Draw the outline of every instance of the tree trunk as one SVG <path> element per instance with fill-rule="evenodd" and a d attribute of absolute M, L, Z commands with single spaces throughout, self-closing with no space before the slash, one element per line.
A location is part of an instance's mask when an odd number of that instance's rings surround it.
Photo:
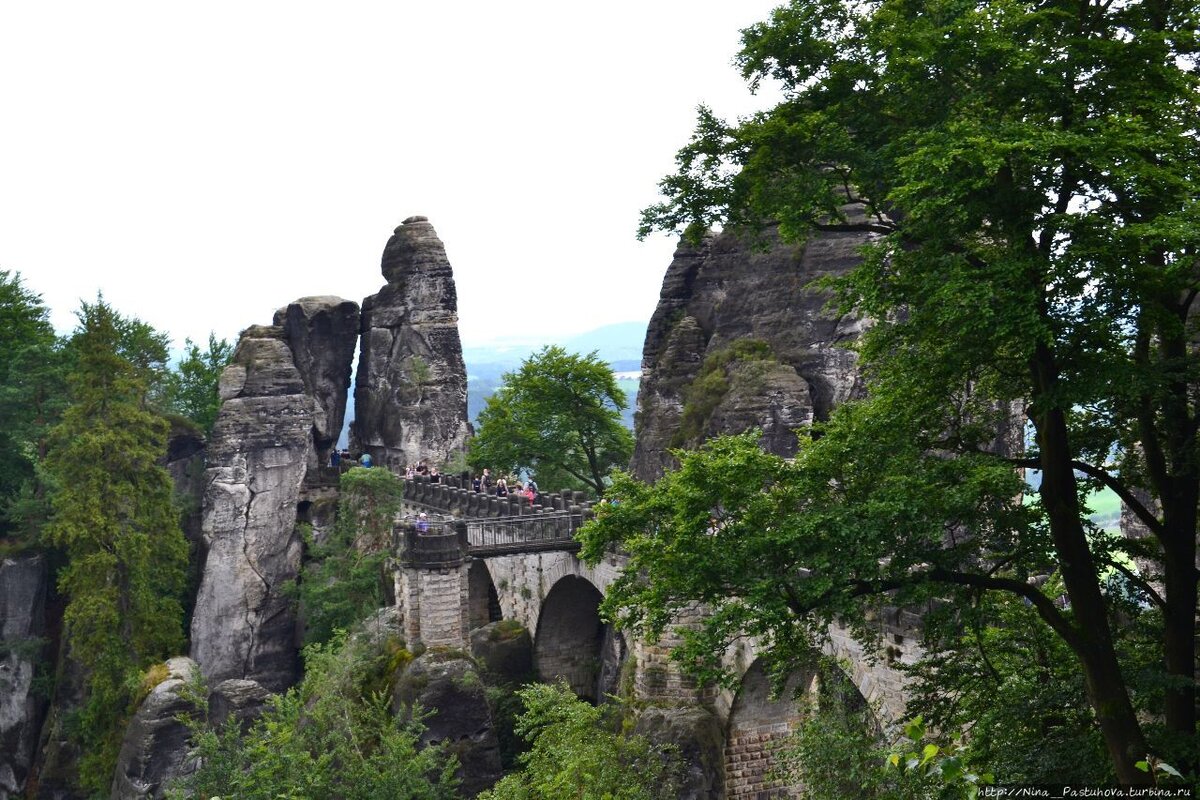
<path fill-rule="evenodd" d="M 1047 402 L 1057 380 L 1053 357 L 1046 345 L 1039 343 L 1032 366 L 1034 393 L 1033 418 L 1042 468 L 1041 496 L 1048 518 L 1060 569 L 1075 619 L 1076 636 L 1069 644 L 1082 664 L 1087 692 L 1118 779 L 1123 784 L 1147 784 L 1152 777 L 1134 766 L 1148 751 L 1119 667 L 1108 622 L 1107 610 L 1080 516 L 1076 479 L 1071 464 L 1065 413 L 1051 402 L 1048 408 L 1038 409 L 1038 401 Z"/>

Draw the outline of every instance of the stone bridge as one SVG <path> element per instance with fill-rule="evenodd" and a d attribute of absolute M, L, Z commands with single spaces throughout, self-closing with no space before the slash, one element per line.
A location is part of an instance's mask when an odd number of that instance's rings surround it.
<path fill-rule="evenodd" d="M 596 609 L 625 564 L 622 555 L 612 554 L 592 568 L 577 559 L 574 533 L 592 511 L 574 492 L 548 494 L 546 507 L 530 507 L 527 499 L 485 497 L 455 485 L 406 480 L 405 505 L 408 512 L 424 511 L 435 519 L 426 532 L 406 523 L 397 527 L 398 567 L 395 574 L 396 595 L 409 643 L 469 650 L 469 631 L 502 619 L 519 621 L 532 635 L 534 669 L 542 681 L 565 680 L 578 695 L 596 703 L 617 690 L 623 671 L 635 697 L 651 706 L 701 706 L 713 714 L 724 743 L 723 791 L 729 799 L 789 796 L 769 781 L 773 747 L 797 726 L 803 713 L 788 692 L 774 699 L 754 640 L 743 641 L 726 652 L 725 662 L 741 679 L 736 691 L 704 689 L 685 678 L 668 657 L 674 641 L 667 637 L 655 644 L 629 639 L 602 621 Z M 823 649 L 841 663 L 844 675 L 793 674 L 787 687 L 812 693 L 820 681 L 848 681 L 882 728 L 890 728 L 903 718 L 905 699 L 903 680 L 893 664 L 920 658 L 918 617 L 897 610 L 876 621 L 885 644 L 881 653 L 867 653 L 845 628 L 830 627 Z M 686 616 L 697 622 L 702 612 L 698 608 Z"/>

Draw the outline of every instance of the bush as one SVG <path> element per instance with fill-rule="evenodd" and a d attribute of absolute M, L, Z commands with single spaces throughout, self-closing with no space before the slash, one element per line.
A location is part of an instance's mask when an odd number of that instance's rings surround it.
<path fill-rule="evenodd" d="M 387 694 L 369 691 L 379 662 L 395 658 L 387 642 L 347 641 L 341 634 L 328 644 L 311 646 L 305 650 L 306 676 L 301 685 L 273 699 L 268 709 L 244 736 L 232 719 L 221 729 L 198 728 L 194 733 L 194 750 L 202 765 L 194 775 L 184 778 L 168 795 L 174 799 L 232 797 L 242 800 L 337 797 L 347 800 L 372 800 L 376 798 L 409 798 L 413 800 L 448 800 L 457 797 L 456 760 L 447 758 L 439 745 L 417 749 L 422 727 L 418 717 L 406 721 L 391 714 Z"/>
<path fill-rule="evenodd" d="M 576 697 L 566 685 L 533 684 L 517 692 L 526 709 L 518 718 L 517 732 L 531 744 L 530 750 L 518 757 L 523 767 L 520 772 L 508 775 L 489 792 L 480 795 L 480 800 L 556 800 L 566 797 L 601 800 L 674 800 L 677 796 L 677 782 L 674 778 L 674 760 L 669 754 L 652 746 L 644 737 L 623 735 L 612 731 L 603 708 L 592 706 Z"/>

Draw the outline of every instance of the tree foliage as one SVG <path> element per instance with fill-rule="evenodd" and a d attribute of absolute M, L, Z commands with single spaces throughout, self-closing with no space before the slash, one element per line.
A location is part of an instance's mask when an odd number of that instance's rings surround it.
<path fill-rule="evenodd" d="M 570 354 L 559 346 L 548 346 L 524 361 L 518 371 L 504 375 L 504 385 L 490 397 L 479 417 L 479 430 L 472 441 L 469 463 L 480 470 L 485 467 L 516 473 L 527 471 L 545 487 L 557 489 L 564 479 L 578 484 L 597 494 L 604 493 L 606 476 L 612 468 L 627 465 L 633 446 L 631 433 L 621 424 L 620 414 L 627 402 L 610 369 L 594 352 L 586 356 Z"/>
<path fill-rule="evenodd" d="M 520 756 L 522 769 L 505 777 L 491 790 L 481 795 L 481 800 L 556 800 L 569 797 L 584 800 L 666 800 L 678 797 L 670 756 L 652 746 L 644 737 L 616 733 L 605 727 L 604 710 L 578 699 L 566 685 L 531 684 L 518 692 L 525 706 L 517 725 L 517 732 L 531 744 L 531 749 Z"/>
<path fill-rule="evenodd" d="M 218 387 L 220 375 L 232 358 L 233 346 L 224 339 L 218 339 L 210 332 L 206 350 L 187 338 L 185 355 L 176 367 L 167 376 L 165 391 L 165 404 L 168 409 L 184 416 L 196 423 L 207 435 L 215 422 L 220 406 Z"/>
<path fill-rule="evenodd" d="M 790 497 L 765 524 L 770 537 L 786 529 L 839 543 L 787 566 L 812 570 L 803 584 L 824 589 L 804 595 L 786 615 L 799 615 L 824 594 L 839 600 L 927 580 L 952 587 L 1013 592 L 1024 598 L 1072 651 L 1119 781 L 1148 780 L 1134 765 L 1149 748 L 1114 642 L 1112 598 L 1098 576 L 1123 565 L 1117 551 L 1144 556 L 1160 566 L 1144 596 L 1161 611 L 1158 655 L 1167 686 L 1156 713 L 1181 740 L 1195 741 L 1196 525 L 1200 489 L 1195 332 L 1190 321 L 1196 295 L 1200 238 L 1200 92 L 1197 87 L 1196 4 L 1163 0 L 1121 3 L 920 0 L 793 2 L 744 32 L 740 66 L 748 80 L 778 82 L 785 99 L 771 110 L 729 126 L 703 109 L 694 139 L 679 153 L 679 172 L 662 183 L 667 201 L 646 211 L 642 228 L 698 231 L 713 222 L 756 230 L 774 219 L 784 236 L 801 237 L 815 230 L 870 231 L 877 236 L 861 267 L 838 285 L 842 310 L 858 310 L 877 321 L 860 346 L 874 399 L 836 416 L 821 443 L 798 460 L 835 483 L 826 492 L 788 468 L 817 495 Z M 1090 527 L 1082 497 L 1100 485 L 1116 491 L 1150 535 L 1138 543 L 1111 540 Z M 999 492 L 1019 490 L 988 465 L 992 462 L 1039 469 L 1038 503 L 1022 510 Z M 1026 446 L 1017 427 L 1008 449 L 988 447 L 994 410 L 1021 405 L 1033 436 Z M 1057 607 L 1029 583 L 1039 571 L 1059 574 L 1069 609 Z M 918 449 L 885 435 L 892 452 L 866 441 L 886 425 L 903 430 Z M 883 492 L 854 495 L 855 473 L 872 473 Z M 861 516 L 868 547 L 858 545 L 845 521 Z M 897 548 L 874 546 L 888 524 L 896 530 Z M 834 446 L 843 447 L 844 469 L 828 460 Z M 772 489 L 763 496 L 782 500 L 788 489 Z M 935 519 L 918 502 L 948 513 Z M 907 482 L 924 495 L 894 491 Z M 867 561 L 886 559 L 885 575 Z M 920 454 L 937 450 L 942 466 Z"/>
<path fill-rule="evenodd" d="M 45 466 L 53 479 L 52 518 L 46 529 L 47 540 L 64 551 L 68 560 L 58 577 L 59 590 L 69 599 L 63 617 L 69 656 L 85 667 L 87 697 L 74 727 L 85 754 L 80 771 L 87 789 L 106 792 L 133 690 L 144 666 L 180 650 L 183 643 L 181 602 L 187 551 L 173 502 L 171 477 L 156 462 L 166 453 L 167 422 L 146 409 L 148 359 L 131 363 L 130 331 L 136 335 L 135 349 L 160 340 L 147 326 L 132 325 L 101 300 L 82 306 L 79 326 L 71 341 L 76 363 L 70 377 L 71 403 L 52 432 Z"/>
<path fill-rule="evenodd" d="M 17 545 L 28 545 L 35 541 L 46 514 L 44 476 L 37 475 L 37 465 L 46 455 L 48 431 L 57 421 L 66 401 L 66 355 L 48 320 L 48 311 L 40 297 L 23 286 L 20 274 L 0 269 L 0 537 Z"/>
<path fill-rule="evenodd" d="M 200 770 L 184 779 L 168 796 L 198 798 L 234 797 L 240 800 L 276 800 L 280 798 L 343 798 L 347 800 L 379 800 L 383 798 L 408 798 L 412 800 L 451 800 L 457 797 L 456 760 L 447 757 L 439 745 L 420 747 L 420 721 L 391 714 L 387 694 L 372 689 L 379 672 L 387 667 L 386 649 L 364 639 L 335 638 L 331 643 L 305 648 L 305 681 L 285 694 L 273 696 L 267 710 L 244 735 L 234 719 L 217 730 L 198 725 L 193 735 L 194 753 L 200 760 Z"/>

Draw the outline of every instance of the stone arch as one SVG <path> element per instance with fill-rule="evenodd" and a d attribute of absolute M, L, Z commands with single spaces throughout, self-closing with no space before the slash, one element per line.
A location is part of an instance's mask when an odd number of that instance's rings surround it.
<path fill-rule="evenodd" d="M 468 569 L 468 630 L 473 630 L 489 623 L 499 621 L 502 617 L 498 593 L 486 563 L 482 560 L 473 560 Z"/>
<path fill-rule="evenodd" d="M 534 645 L 534 667 L 539 679 L 550 683 L 563 678 L 579 697 L 594 702 L 602 700 L 609 688 L 602 685 L 602 678 L 615 683 L 615 676 L 619 671 L 619 662 L 624 650 L 624 640 L 618 634 L 614 635 L 599 617 L 598 606 L 603 598 L 599 590 L 587 579 L 567 574 L 555 583 L 541 605 Z M 611 665 L 605 670 L 606 661 Z"/>
<path fill-rule="evenodd" d="M 799 797 L 797 790 L 771 777 L 777 763 L 778 750 L 803 720 L 803 697 L 815 692 L 816 674 L 807 670 L 797 670 L 789 676 L 782 691 L 776 697 L 772 692 L 771 680 L 763 666 L 762 659 L 756 659 L 743 676 L 732 703 L 726 725 L 725 754 L 726 795 L 730 800 Z"/>

